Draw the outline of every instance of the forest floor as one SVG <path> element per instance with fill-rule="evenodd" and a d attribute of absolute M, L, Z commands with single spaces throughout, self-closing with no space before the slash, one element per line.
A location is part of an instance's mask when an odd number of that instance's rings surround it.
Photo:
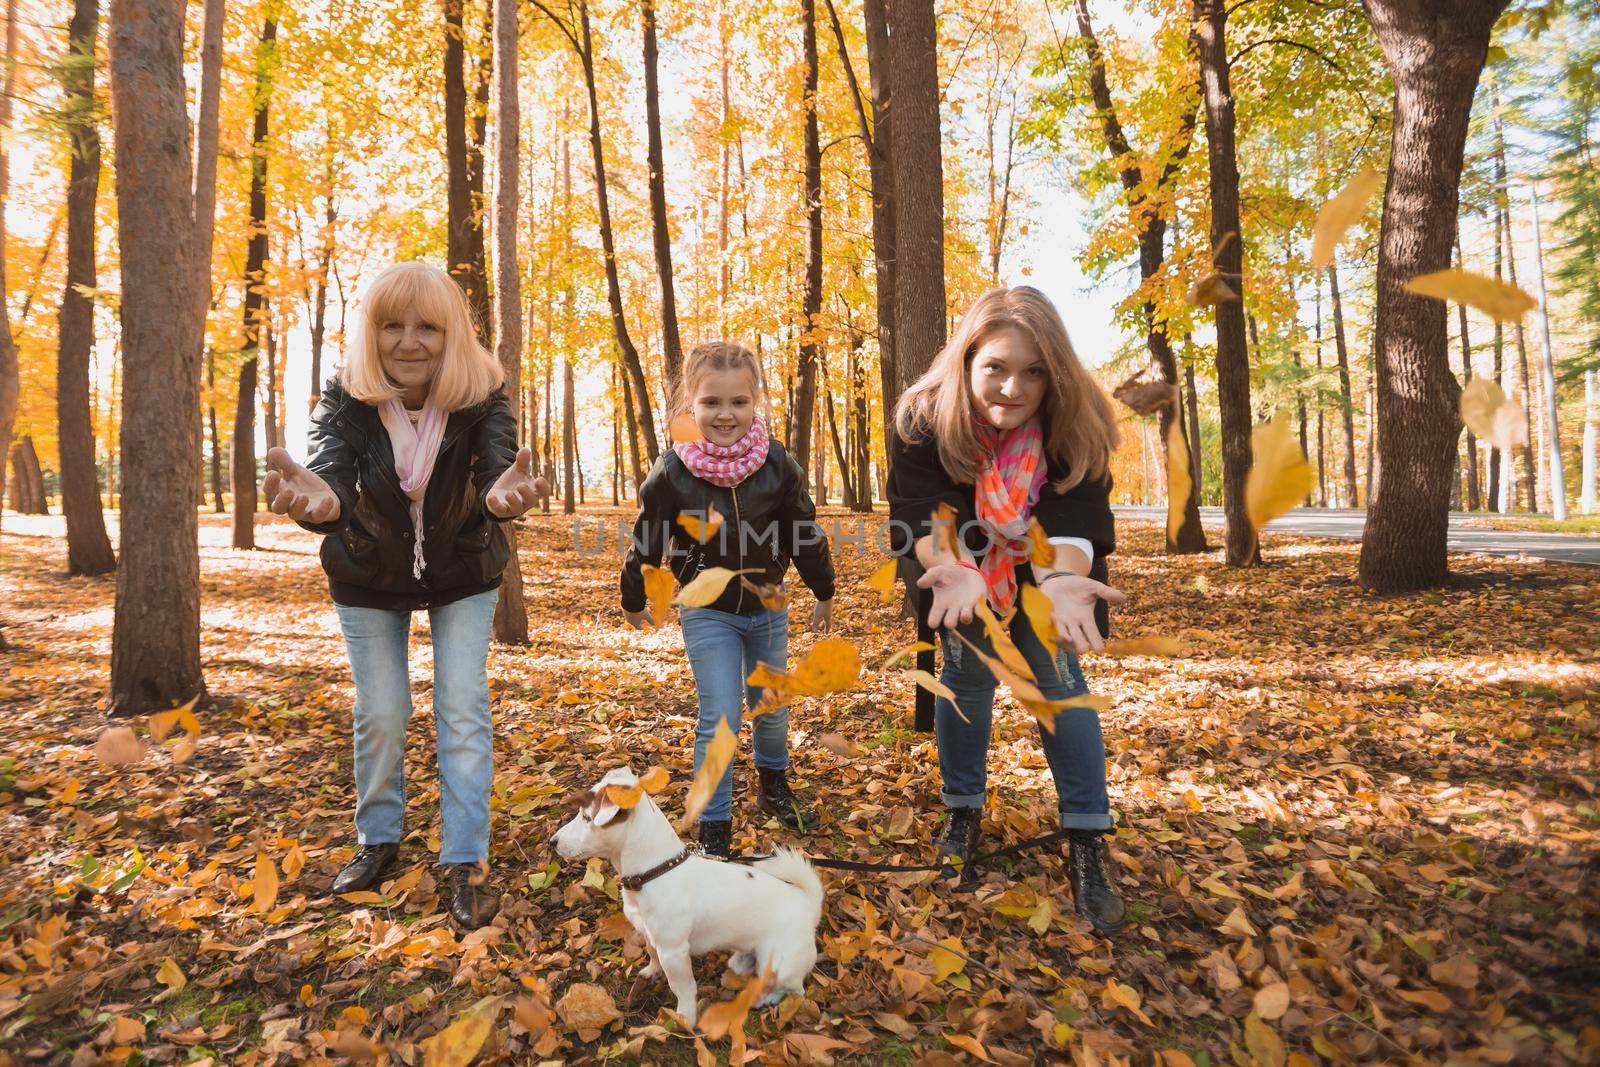
<path fill-rule="evenodd" d="M 533 516 L 520 534 L 533 641 L 490 653 L 497 722 L 492 882 L 506 893 L 495 924 L 467 935 L 443 916 L 431 854 L 438 830 L 425 617 L 414 623 L 413 674 L 417 697 L 404 868 L 381 892 L 333 901 L 323 891 L 351 850 L 350 677 L 311 535 L 266 517 L 254 553 L 227 549 L 227 517 L 202 518 L 203 650 L 209 692 L 194 744 L 179 729 L 131 763 L 103 742 L 114 582 L 65 577 L 61 520 L 7 516 L 0 568 L 0 741 L 0 1063 L 402 1063 L 531 1062 L 1044 1063 L 1572 1063 L 1600 1061 L 1600 769 L 1600 573 L 1588 568 L 1455 556 L 1452 588 L 1405 597 L 1369 597 L 1353 581 L 1358 545 L 1267 534 L 1265 568 L 1230 572 L 1218 556 L 1165 558 L 1153 524 L 1125 523 L 1112 577 L 1131 597 L 1113 621 L 1118 635 L 1182 638 L 1181 656 L 1086 656 L 1091 685 L 1113 703 L 1104 714 L 1121 886 L 1134 920 L 1112 944 L 1073 915 L 1060 848 L 1036 852 L 955 888 L 929 874 L 865 875 L 827 873 L 819 962 L 804 995 L 748 1016 L 729 1038 L 692 1035 L 674 1020 L 664 982 L 635 982 L 642 949 L 621 915 L 614 873 L 598 863 L 560 865 L 547 843 L 574 794 L 623 761 L 672 773 L 661 805 L 676 815 L 688 783 L 694 694 L 676 626 L 643 635 L 624 628 L 616 603 L 616 554 L 578 551 L 570 518 Z M 925 863 L 940 822 L 932 738 L 910 730 L 913 689 L 903 668 L 881 665 L 915 635 L 863 580 L 883 562 L 875 545 L 840 544 L 837 620 L 868 666 L 854 690 L 794 705 L 790 733 L 799 786 L 820 799 L 821 825 L 801 842 L 819 855 Z M 1054 797 L 1031 718 L 1007 697 L 997 715 L 986 838 L 1015 840 L 1053 829 Z M 743 771 L 735 847 L 764 849 L 783 835 L 756 819 Z M 718 957 L 698 962 L 702 1012 L 738 989 Z M 584 508 L 585 550 L 602 520 L 611 547 L 622 511 Z M 797 625 L 811 605 L 803 591 L 791 605 Z M 792 663 L 814 639 L 795 633 Z"/>

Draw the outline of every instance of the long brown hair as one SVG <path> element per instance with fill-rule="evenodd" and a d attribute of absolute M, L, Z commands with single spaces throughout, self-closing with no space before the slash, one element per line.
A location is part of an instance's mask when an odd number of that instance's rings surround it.
<path fill-rule="evenodd" d="M 1047 457 L 1066 467 L 1067 474 L 1054 485 L 1061 493 L 1087 479 L 1103 479 L 1119 438 L 1114 411 L 1104 392 L 1079 361 L 1057 309 L 1041 291 L 1027 286 L 993 288 L 978 298 L 962 318 L 953 337 L 919 379 L 905 390 L 895 408 L 895 427 L 901 438 L 909 440 L 931 434 L 938 443 L 944 468 L 958 484 L 975 483 L 985 460 L 985 449 L 979 438 L 970 381 L 970 364 L 977 350 L 989 339 L 1009 329 L 1029 340 L 1047 370 L 1049 382 L 1039 413 Z"/>

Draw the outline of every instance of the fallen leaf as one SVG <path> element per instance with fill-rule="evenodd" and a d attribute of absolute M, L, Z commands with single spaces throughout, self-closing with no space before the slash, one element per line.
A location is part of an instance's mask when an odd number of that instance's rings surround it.
<path fill-rule="evenodd" d="M 1310 264 L 1313 270 L 1323 270 L 1333 262 L 1335 249 L 1346 233 L 1364 214 L 1371 199 L 1383 184 L 1383 174 L 1374 167 L 1366 167 L 1356 174 L 1346 186 L 1320 209 L 1314 225 Z"/>
<path fill-rule="evenodd" d="M 1263 1020 L 1276 1020 L 1284 1014 L 1290 1003 L 1290 990 L 1286 983 L 1277 981 L 1263 987 L 1255 993 L 1253 1003 L 1255 1011 Z"/>
<path fill-rule="evenodd" d="M 478 1055 L 493 1026 L 492 1020 L 482 1015 L 469 1015 L 454 1022 L 438 1033 L 420 1042 L 424 1067 L 467 1067 Z"/>
<path fill-rule="evenodd" d="M 857 756 L 860 752 L 859 748 L 842 735 L 837 733 L 826 733 L 815 738 L 818 744 L 836 754 L 847 758 Z"/>
<path fill-rule="evenodd" d="M 959 938 L 950 937 L 941 940 L 930 950 L 929 958 L 934 968 L 934 979 L 936 983 L 942 982 L 954 975 L 963 972 L 966 965 L 965 948 Z"/>
<path fill-rule="evenodd" d="M 252 885 L 253 895 L 253 910 L 258 913 L 269 913 L 275 905 L 279 891 L 279 879 L 278 872 L 271 858 L 264 852 L 257 852 Z"/>
<path fill-rule="evenodd" d="M 1479 979 L 1479 968 L 1466 954 L 1458 954 L 1430 966 L 1429 974 L 1437 982 L 1465 990 L 1470 990 L 1476 987 Z"/>
<path fill-rule="evenodd" d="M 570 1030 L 602 1030 L 622 1016 L 610 994 L 602 986 L 586 983 L 578 983 L 571 986 L 556 1005 L 555 1010 L 562 1023 Z"/>
<path fill-rule="evenodd" d="M 1153 1025 L 1149 1017 L 1142 1009 L 1142 998 L 1140 993 L 1131 987 L 1117 982 L 1114 977 L 1108 977 L 1101 995 L 1102 1004 L 1107 1008 L 1122 1007 L 1134 1015 L 1146 1025 Z"/>
<path fill-rule="evenodd" d="M 1260 1067 L 1284 1067 L 1286 1060 L 1286 1050 L 1282 1039 L 1277 1032 L 1260 1018 L 1254 1011 L 1245 1018 L 1244 1029 L 1245 1046 Z"/>
<path fill-rule="evenodd" d="M 1453 301 L 1478 309 L 1497 321 L 1512 323 L 1519 321 L 1539 304 L 1530 294 L 1508 281 L 1454 268 L 1449 268 L 1413 278 L 1404 285 L 1405 291 L 1421 296 Z"/>
<path fill-rule="evenodd" d="M 167 987 L 167 991 L 162 997 L 175 995 L 187 985 L 187 978 L 177 963 L 170 957 L 164 957 L 158 969 L 156 975 L 157 980 Z"/>

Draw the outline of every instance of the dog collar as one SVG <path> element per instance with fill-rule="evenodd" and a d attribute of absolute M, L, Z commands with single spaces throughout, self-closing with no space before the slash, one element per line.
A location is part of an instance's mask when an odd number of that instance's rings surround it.
<path fill-rule="evenodd" d="M 690 857 L 691 853 L 686 846 L 679 854 L 642 873 L 619 877 L 618 882 L 623 889 L 631 891 L 638 891 L 649 882 L 682 864 Z"/>

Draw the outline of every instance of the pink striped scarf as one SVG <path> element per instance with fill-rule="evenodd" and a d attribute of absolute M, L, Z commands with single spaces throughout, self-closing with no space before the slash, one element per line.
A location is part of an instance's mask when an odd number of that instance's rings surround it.
<path fill-rule="evenodd" d="M 421 579 L 425 564 L 423 552 L 424 536 L 423 504 L 427 486 L 434 468 L 449 413 L 430 402 L 424 405 L 420 420 L 414 425 L 399 399 L 389 399 L 379 407 L 380 417 L 389 436 L 394 456 L 396 473 L 409 502 L 409 509 L 415 533 L 413 564 L 413 577 Z"/>
<path fill-rule="evenodd" d="M 764 464 L 768 455 L 769 439 L 762 418 L 757 413 L 749 430 L 737 441 L 730 445 L 720 446 L 702 438 L 691 442 L 679 442 L 674 445 L 675 451 L 693 475 L 719 486 L 732 487 L 739 484 Z"/>
<path fill-rule="evenodd" d="M 1016 597 L 1015 561 L 1026 556 L 1028 521 L 1046 478 L 1042 432 L 1037 417 L 1009 431 L 999 431 L 979 419 L 979 437 L 987 449 L 987 459 L 974 487 L 976 516 L 987 525 L 994 535 L 990 548 L 979 564 L 987 585 L 989 603 L 1002 615 L 1010 613 Z"/>

